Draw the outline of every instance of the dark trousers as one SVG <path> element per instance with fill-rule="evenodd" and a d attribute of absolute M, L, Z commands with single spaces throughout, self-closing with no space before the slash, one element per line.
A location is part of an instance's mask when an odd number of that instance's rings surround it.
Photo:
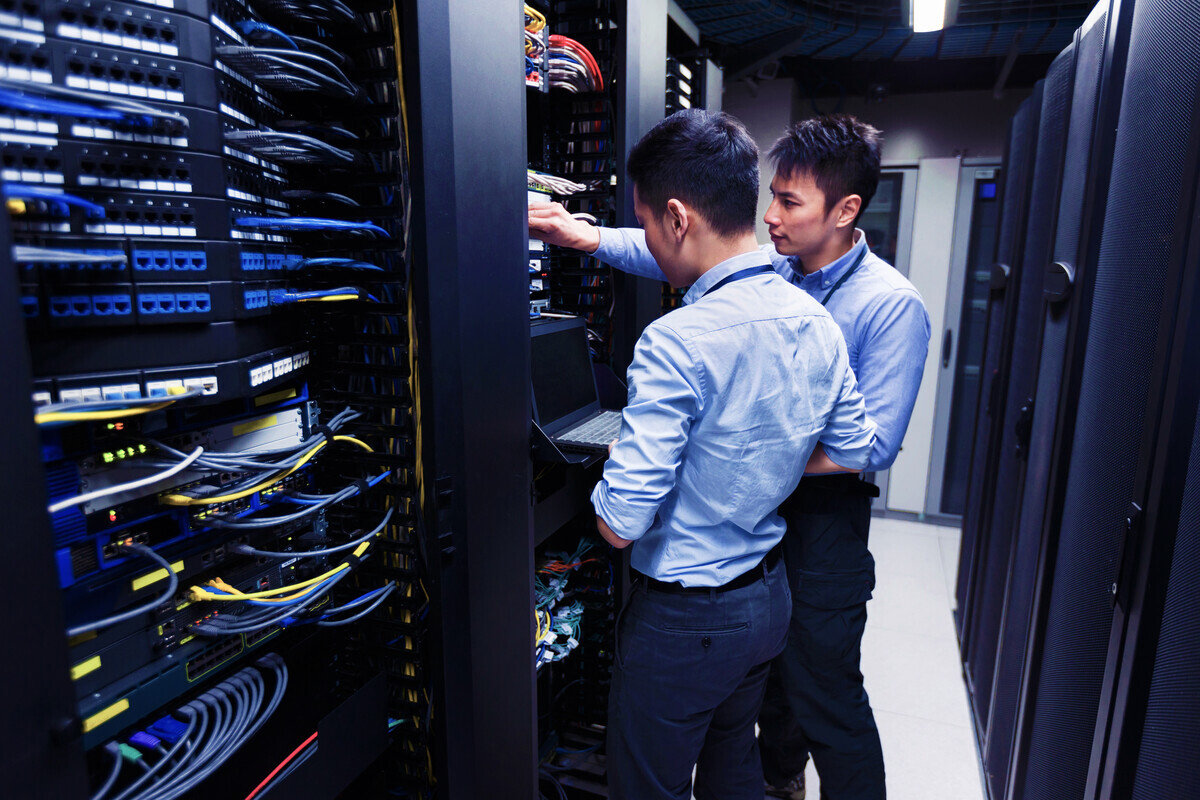
<path fill-rule="evenodd" d="M 820 778 L 822 800 L 882 800 L 886 796 L 882 753 L 877 729 L 860 670 L 860 647 L 866 620 L 866 603 L 874 586 L 874 562 L 867 548 L 872 486 L 848 475 L 806 479 L 780 511 L 789 527 L 784 539 L 784 555 L 793 601 L 788 640 L 783 652 L 772 664 L 759 725 L 764 774 L 770 784 L 780 786 L 804 770 L 811 753 Z"/>
<path fill-rule="evenodd" d="M 616 655 L 609 702 L 607 754 L 609 797 L 615 800 L 691 800 L 693 772 L 696 767 L 695 797 L 699 800 L 763 800 L 763 774 L 754 731 L 771 660 L 781 652 L 787 633 L 790 599 L 784 566 L 778 563 L 749 586 L 724 592 L 678 595 L 649 589 L 639 580 L 618 624 Z"/>

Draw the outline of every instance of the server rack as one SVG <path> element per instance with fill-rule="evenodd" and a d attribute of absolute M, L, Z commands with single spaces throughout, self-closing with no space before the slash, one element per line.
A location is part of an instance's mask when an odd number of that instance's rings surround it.
<path fill-rule="evenodd" d="M 1022 257 L 1032 171 L 1036 150 L 1036 133 L 1041 107 L 1042 82 L 1038 82 L 1032 96 L 1023 102 L 1011 125 L 1005 163 L 1001 224 L 997 242 L 997 263 L 993 266 L 988 305 L 985 345 L 966 504 L 963 521 L 964 533 L 956 591 L 960 643 L 967 648 L 970 644 L 983 554 L 987 546 L 987 522 L 990 518 L 991 502 L 987 488 L 991 483 L 998 435 L 1002 428 L 1002 399 L 1005 395 L 1009 366 L 1011 333 L 1015 320 L 1016 306 L 1014 294 L 1023 270 Z"/>

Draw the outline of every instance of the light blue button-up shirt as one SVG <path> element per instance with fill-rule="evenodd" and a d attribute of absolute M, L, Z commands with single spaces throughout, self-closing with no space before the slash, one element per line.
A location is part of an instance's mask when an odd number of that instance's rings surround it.
<path fill-rule="evenodd" d="M 861 230 L 855 230 L 856 243 L 845 255 L 810 275 L 804 275 L 796 258 L 780 255 L 770 243 L 760 248 L 777 272 L 821 302 L 862 253 L 864 262 L 830 299 L 826 307 L 843 332 L 851 363 L 866 403 L 867 414 L 876 427 L 876 436 L 867 470 L 876 471 L 890 467 L 895 460 L 907 430 L 922 377 L 931 334 L 930 320 L 918 291 L 896 269 L 872 253 Z M 600 245 L 595 255 L 605 262 L 630 273 L 660 280 L 666 279 L 645 245 L 644 230 L 600 228 Z"/>
<path fill-rule="evenodd" d="M 684 306 L 651 323 L 640 336 L 628 374 L 628 397 L 620 437 L 591 496 L 596 512 L 620 538 L 634 541 L 631 566 L 648 576 L 689 586 L 721 586 L 754 567 L 783 536 L 785 526 L 775 509 L 795 488 L 818 441 L 835 462 L 852 469 L 866 466 L 875 430 L 867 417 L 840 331 L 826 309 L 770 270 L 709 289 L 741 270 L 770 264 L 759 250 L 722 262 L 705 273 L 686 294 Z"/>

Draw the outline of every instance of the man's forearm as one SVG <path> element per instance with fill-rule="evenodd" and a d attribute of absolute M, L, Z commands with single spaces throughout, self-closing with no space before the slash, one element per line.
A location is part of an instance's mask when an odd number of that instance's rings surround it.
<path fill-rule="evenodd" d="M 601 535 L 608 544 L 618 549 L 623 549 L 631 544 L 631 541 L 622 538 L 615 533 L 602 517 L 596 516 L 597 527 Z"/>

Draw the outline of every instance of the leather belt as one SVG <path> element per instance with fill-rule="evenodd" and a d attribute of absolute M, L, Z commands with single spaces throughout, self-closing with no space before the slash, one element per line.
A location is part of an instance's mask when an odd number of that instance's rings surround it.
<path fill-rule="evenodd" d="M 782 558 L 782 544 L 774 546 L 759 564 L 725 584 L 716 587 L 694 586 L 684 586 L 680 583 L 661 581 L 634 570 L 641 581 L 651 590 L 677 595 L 708 594 L 713 591 L 720 593 L 746 587 L 763 578 L 767 572 L 775 567 Z"/>

